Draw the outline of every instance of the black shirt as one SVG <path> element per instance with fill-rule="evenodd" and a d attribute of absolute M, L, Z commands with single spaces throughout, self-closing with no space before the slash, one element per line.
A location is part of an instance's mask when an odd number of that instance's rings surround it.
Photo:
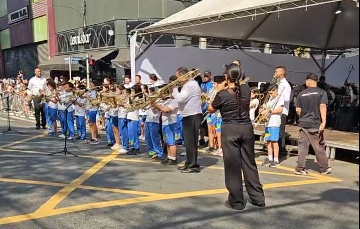
<path fill-rule="evenodd" d="M 224 124 L 230 123 L 247 124 L 251 124 L 250 116 L 249 112 L 250 106 L 251 92 L 249 86 L 244 84 L 240 86 L 241 93 L 240 108 L 239 105 L 238 100 L 235 93 L 232 93 L 232 89 L 225 89 L 218 92 L 214 99 L 212 103 L 213 108 L 220 111 L 222 118 Z"/>
<path fill-rule="evenodd" d="M 308 88 L 301 92 L 298 97 L 296 104 L 296 108 L 301 108 L 300 120 L 299 121 L 299 126 L 306 129 L 318 129 L 320 126 L 322 122 L 320 110 L 320 105 L 323 104 L 327 105 L 328 104 L 328 100 L 327 93 L 323 90 L 319 88 L 315 87 L 316 88 Z"/>

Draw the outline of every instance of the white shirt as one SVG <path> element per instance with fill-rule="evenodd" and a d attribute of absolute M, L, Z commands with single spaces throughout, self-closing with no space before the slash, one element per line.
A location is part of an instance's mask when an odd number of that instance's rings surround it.
<path fill-rule="evenodd" d="M 119 119 L 123 119 L 126 118 L 127 115 L 126 110 L 125 108 L 121 107 L 119 107 L 118 110 L 118 117 Z"/>
<path fill-rule="evenodd" d="M 159 123 L 160 123 L 160 111 L 158 109 L 154 108 L 149 108 L 147 111 L 146 122 Z"/>
<path fill-rule="evenodd" d="M 170 108 L 173 111 L 169 112 L 162 112 L 162 125 L 166 126 L 172 124 L 177 123 L 177 119 L 178 107 L 179 107 L 178 103 L 176 99 L 169 99 L 162 103 L 162 106 Z"/>
<path fill-rule="evenodd" d="M 134 110 L 136 111 L 128 112 L 127 115 L 127 119 L 129 120 L 136 121 L 140 121 L 139 114 L 139 110 Z"/>
<path fill-rule="evenodd" d="M 89 98 L 94 99 L 96 98 L 97 94 L 98 93 L 94 90 L 92 91 L 90 91 L 88 92 Z M 98 107 L 94 106 L 90 108 L 89 107 L 88 111 L 97 111 L 98 109 Z"/>
<path fill-rule="evenodd" d="M 250 105 L 250 118 L 251 120 L 255 120 L 255 114 L 257 109 L 258 109 L 260 101 L 259 103 L 259 100 L 255 98 L 256 99 L 252 99 Z"/>
<path fill-rule="evenodd" d="M 131 82 L 128 84 L 124 84 L 124 87 L 127 89 L 129 89 L 133 87 L 134 85 L 135 84 Z"/>
<path fill-rule="evenodd" d="M 109 111 L 109 115 L 113 117 L 118 117 L 118 108 L 110 108 Z"/>
<path fill-rule="evenodd" d="M 286 79 L 287 78 L 285 78 L 280 81 L 278 89 L 279 93 L 280 94 L 281 94 L 284 100 L 284 105 L 283 114 L 288 115 L 289 113 L 289 108 L 290 104 L 291 94 L 292 89 L 290 85 Z"/>
<path fill-rule="evenodd" d="M 266 122 L 266 127 L 280 127 L 281 125 L 281 114 L 271 114 L 271 115 L 267 123 Z M 271 98 L 267 104 L 267 107 L 269 107 L 273 110 L 280 108 L 280 107 L 285 105 L 284 99 L 282 95 L 276 102 L 277 98 Z"/>
<path fill-rule="evenodd" d="M 46 78 L 44 78 L 35 76 L 31 78 L 28 85 L 28 88 L 31 94 L 35 96 L 39 95 L 40 90 L 43 90 L 47 84 L 47 82 Z"/>
<path fill-rule="evenodd" d="M 173 96 L 178 102 L 179 109 L 181 117 L 185 117 L 200 114 L 202 113 L 202 109 L 201 107 L 202 103 L 201 96 L 201 89 L 198 83 L 194 80 L 190 80 L 190 81 L 184 84 L 181 90 L 181 92 L 178 91 L 178 88 L 174 88 L 173 92 Z"/>
<path fill-rule="evenodd" d="M 86 113 L 86 111 L 85 107 L 86 99 L 80 98 L 78 98 L 76 102 L 82 105 L 83 106 L 80 106 L 76 104 L 75 106 L 75 110 L 74 114 L 75 116 L 79 116 L 84 117 Z"/>
<path fill-rule="evenodd" d="M 143 109 L 140 109 L 139 111 L 139 115 L 142 116 L 146 115 L 147 113 L 147 111 Z"/>

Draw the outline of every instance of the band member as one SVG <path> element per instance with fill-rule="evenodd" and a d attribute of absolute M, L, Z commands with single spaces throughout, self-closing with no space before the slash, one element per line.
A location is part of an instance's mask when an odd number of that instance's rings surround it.
<path fill-rule="evenodd" d="M 112 126 L 112 128 L 115 140 L 115 144 L 113 145 L 111 149 L 114 150 L 119 150 L 123 147 L 121 145 L 121 140 L 119 128 L 119 120 L 118 115 L 119 107 L 117 106 L 115 107 L 111 107 L 109 112 Z M 110 88 L 111 93 L 115 96 L 118 95 L 120 95 L 121 92 L 119 91 L 115 85 L 111 85 Z"/>
<path fill-rule="evenodd" d="M 97 119 L 98 107 L 96 106 L 92 106 L 87 112 L 88 123 L 90 128 L 91 134 L 90 144 L 99 144 L 98 135 L 98 129 L 96 123 Z M 97 91 L 95 90 L 95 86 L 92 82 L 90 85 L 91 89 L 88 93 L 88 98 L 92 99 L 96 99 L 97 95 Z"/>
<path fill-rule="evenodd" d="M 281 66 L 280 66 L 275 69 L 275 76 L 279 81 L 278 90 L 284 100 L 284 108 L 282 113 L 281 120 L 280 138 L 279 140 L 280 152 L 286 152 L 285 148 L 286 144 L 286 130 L 287 117 L 289 113 L 290 104 L 291 98 L 291 93 L 292 89 L 286 78 L 287 71 L 285 67 Z"/>
<path fill-rule="evenodd" d="M 75 135 L 74 116 L 74 109 L 73 102 L 75 101 L 71 101 L 71 98 L 73 94 L 74 85 L 70 82 L 68 82 L 64 84 L 64 93 L 60 95 L 59 96 L 59 102 L 63 104 L 64 109 L 64 113 L 60 117 L 61 121 L 64 125 L 63 132 L 61 136 L 63 138 L 67 137 L 70 140 L 74 139 Z M 69 136 L 66 134 L 69 133 Z"/>
<path fill-rule="evenodd" d="M 54 81 L 49 81 L 48 83 L 48 87 L 50 92 L 53 96 L 50 97 L 48 103 L 48 111 L 47 111 L 49 119 L 50 131 L 51 131 L 50 134 L 52 136 L 56 136 L 57 127 L 58 111 L 58 100 L 56 94 L 56 85 Z"/>
<path fill-rule="evenodd" d="M 145 132 L 146 124 L 145 126 L 146 118 L 147 111 L 143 109 L 141 109 L 139 110 L 140 120 L 141 135 L 140 138 L 141 140 L 145 140 Z M 143 84 L 142 83 L 141 88 L 142 92 L 144 97 L 148 97 L 149 93 L 149 89 L 147 85 Z"/>
<path fill-rule="evenodd" d="M 150 158 L 159 161 L 163 160 L 164 154 L 162 146 L 161 137 L 159 134 L 160 124 L 160 112 L 157 108 L 153 107 L 152 107 L 147 110 L 146 119 L 145 126 L 146 124 L 145 131 L 145 138 Z M 149 88 L 149 94 L 152 95 L 155 93 L 155 87 L 151 87 L 153 88 Z"/>
<path fill-rule="evenodd" d="M 250 118 L 252 123 L 254 123 L 256 116 L 256 112 L 260 104 L 260 100 L 257 97 L 258 94 L 260 94 L 260 91 L 256 88 L 251 90 L 251 94 L 250 111 Z"/>
<path fill-rule="evenodd" d="M 180 92 L 178 88 L 174 88 L 173 93 L 173 97 L 178 101 L 179 105 L 180 115 L 182 115 L 183 119 L 184 142 L 187 156 L 186 160 L 185 165 L 178 168 L 181 172 L 186 173 L 198 173 L 201 171 L 197 160 L 198 158 L 198 147 L 197 149 L 199 131 L 203 116 L 201 106 L 202 103 L 201 98 L 201 89 L 198 84 L 195 80 L 190 80 L 184 84 Z M 189 73 L 188 68 L 182 67 L 177 70 L 176 75 L 179 79 L 181 81 L 182 76 Z"/>
<path fill-rule="evenodd" d="M 65 104 L 59 99 L 62 98 L 66 94 L 64 90 L 65 85 L 63 84 L 59 84 L 59 88 L 58 105 L 58 116 L 60 123 L 62 134 L 58 136 L 61 138 L 65 138 L 66 135 L 62 133 L 66 133 L 65 117 L 65 111 L 66 107 Z"/>
<path fill-rule="evenodd" d="M 110 111 L 110 105 L 105 103 L 101 103 L 99 108 L 105 112 L 104 116 L 105 120 L 105 128 L 107 137 L 108 145 L 109 146 L 113 147 L 116 143 L 115 137 L 114 135 L 113 126 L 111 120 L 112 122 Z M 113 114 L 113 111 L 112 112 Z"/>
<path fill-rule="evenodd" d="M 141 132 L 140 128 L 140 123 L 139 110 L 135 110 L 135 111 L 128 112 L 127 117 L 127 122 L 129 141 L 129 151 L 126 153 L 129 155 L 135 155 L 140 154 L 140 141 L 139 136 Z M 138 100 L 142 98 L 141 87 L 138 85 L 134 85 L 131 89 L 131 93 L 130 100 L 134 101 Z M 132 104 L 130 101 L 130 106 Z"/>
<path fill-rule="evenodd" d="M 284 100 L 282 96 L 278 92 L 278 86 L 274 85 L 273 89 L 270 89 L 268 93 L 269 93 L 271 97 L 268 103 L 264 106 L 268 109 L 261 109 L 261 115 L 266 115 L 269 111 L 270 117 L 266 124 L 265 135 L 265 139 L 268 145 L 268 158 L 264 160 L 263 166 L 269 166 L 273 168 L 280 166 L 279 157 L 279 145 L 278 143 L 280 136 L 281 117 L 284 107 Z"/>
<path fill-rule="evenodd" d="M 213 155 L 218 156 L 223 156 L 222 149 L 221 141 L 222 123 L 222 118 L 220 112 L 216 112 L 216 120 L 214 128 L 214 134 L 216 138 L 217 149 L 213 154 Z M 218 76 L 214 76 L 214 86 L 217 91 L 218 91 L 222 90 L 226 88 L 226 79 L 224 75 L 220 75 Z"/>
<path fill-rule="evenodd" d="M 34 108 L 35 112 L 36 125 L 36 129 L 40 129 L 41 125 L 42 129 L 46 129 L 46 117 L 45 112 L 44 105 L 41 100 L 41 91 L 46 87 L 47 83 L 46 79 L 42 77 L 41 72 L 42 71 L 39 68 L 35 69 L 35 76 L 30 79 L 29 83 L 28 88 L 30 92 L 33 97 Z"/>
<path fill-rule="evenodd" d="M 215 118 L 213 116 L 209 116 L 206 122 L 203 122 L 200 128 L 200 136 L 199 145 L 200 147 L 204 147 L 206 146 L 205 137 L 206 133 L 208 133 L 209 141 L 209 147 L 208 152 L 210 152 L 214 151 L 214 147 L 213 143 L 214 141 L 214 137 L 213 133 L 215 128 L 214 125 Z M 213 89 L 214 85 L 214 83 L 212 79 L 212 75 L 210 71 L 205 71 L 204 74 L 204 79 L 202 83 L 201 82 L 201 87 L 202 93 L 208 93 Z M 203 114 L 205 114 L 207 110 L 208 104 L 209 106 L 208 102 L 205 102 L 202 106 L 203 110 Z"/>
<path fill-rule="evenodd" d="M 226 69 L 226 76 L 228 88 L 218 92 L 208 109 L 212 113 L 219 109 L 223 120 L 222 127 L 222 144 L 225 173 L 225 180 L 226 186 L 229 192 L 228 200 L 224 205 L 235 210 L 243 210 L 246 206 L 246 201 L 244 197 L 243 190 L 242 173 L 243 171 L 247 191 L 253 205 L 260 207 L 265 207 L 265 199 L 263 189 L 260 181 L 256 163 L 254 150 L 255 141 L 254 132 L 249 115 L 249 108 L 251 92 L 247 85 L 240 85 L 241 70 L 239 66 L 235 64 L 229 64 Z"/>
<path fill-rule="evenodd" d="M 300 133 L 298 159 L 298 164 L 294 172 L 299 175 L 309 175 L 309 173 L 306 169 L 306 158 L 308 154 L 310 144 L 314 150 L 317 160 L 320 166 L 320 172 L 323 174 L 331 174 L 331 168 L 326 153 L 324 134 L 326 123 L 327 108 L 328 100 L 326 91 L 323 90 L 317 87 L 318 76 L 315 74 L 309 74 L 306 78 L 306 84 L 307 88 L 299 94 L 296 105 L 296 110 L 301 119 L 299 121 Z"/>
<path fill-rule="evenodd" d="M 124 106 L 120 106 L 118 112 L 118 122 L 121 140 L 122 140 L 122 149 L 119 149 L 119 152 L 122 153 L 127 153 L 129 150 L 129 142 L 128 129 L 127 114 L 126 110 Z M 128 101 L 131 94 L 131 89 L 125 89 L 125 88 L 122 84 L 119 89 L 124 91 L 124 101 L 126 98 Z M 123 103 L 127 106 L 129 105 L 129 101 Z"/>
<path fill-rule="evenodd" d="M 86 100 L 83 93 L 74 103 L 75 107 L 75 111 L 76 121 L 78 131 L 78 135 L 77 139 L 79 140 L 86 141 L 86 111 L 85 107 L 86 103 Z M 78 88 L 78 90 L 86 90 L 86 86 L 84 85 L 79 85 Z"/>

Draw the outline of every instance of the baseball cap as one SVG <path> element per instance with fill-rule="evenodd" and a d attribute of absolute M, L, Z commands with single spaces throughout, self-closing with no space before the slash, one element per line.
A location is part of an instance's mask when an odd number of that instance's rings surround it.
<path fill-rule="evenodd" d="M 210 71 L 205 71 L 204 74 L 204 76 L 211 76 L 212 75 Z"/>
<path fill-rule="evenodd" d="M 319 80 L 319 79 L 318 75 L 317 75 L 313 73 L 310 74 L 306 76 L 306 80 L 312 80 L 318 82 Z"/>

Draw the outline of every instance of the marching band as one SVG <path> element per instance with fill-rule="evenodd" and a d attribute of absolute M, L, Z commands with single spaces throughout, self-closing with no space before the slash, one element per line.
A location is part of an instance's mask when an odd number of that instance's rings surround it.
<path fill-rule="evenodd" d="M 262 94 L 256 89 L 250 89 L 247 83 L 250 78 L 246 78 L 240 60 L 233 63 L 225 66 L 226 70 L 224 74 L 212 77 L 210 72 L 205 72 L 207 81 L 201 85 L 197 80 L 201 73 L 198 68 L 191 71 L 184 67 L 177 68 L 176 75 L 171 76 L 167 85 L 159 85 L 157 76 L 152 74 L 150 78 L 153 86 L 149 87 L 141 84 L 141 76 L 136 76 L 137 84 L 132 84 L 129 77 L 125 78 L 125 84 L 121 85 L 111 84 L 110 79 L 104 79 L 103 86 L 97 86 L 91 83 L 89 91 L 85 85 L 78 85 L 76 89 L 73 83 L 65 81 L 58 85 L 50 78 L 46 81 L 42 78 L 40 69 L 35 69 L 35 76 L 30 81 L 28 89 L 35 106 L 36 128 L 45 127 L 46 121 L 50 127 L 50 135 L 57 136 L 57 121 L 59 117 L 61 128 L 60 138 L 75 139 L 86 141 L 86 127 L 89 126 L 91 137 L 89 144 L 99 144 L 99 134 L 97 123 L 99 116 L 105 122 L 107 139 L 110 148 L 123 154 L 134 155 L 140 154 L 140 140 L 145 140 L 149 159 L 165 165 L 174 166 L 178 164 L 177 155 L 177 145 L 184 145 L 186 150 L 186 158 L 185 165 L 176 168 L 183 173 L 197 173 L 201 172 L 198 162 L 198 144 L 203 138 L 201 128 L 205 122 L 208 132 L 209 142 L 208 152 L 218 156 L 222 156 L 224 160 L 226 186 L 229 191 L 229 196 L 226 206 L 236 210 L 241 210 L 245 208 L 246 204 L 243 193 L 242 172 L 248 193 L 253 205 L 260 207 L 265 207 L 265 199 L 255 160 L 255 142 L 254 127 L 260 124 L 265 125 L 265 139 L 268 145 L 268 155 L 263 164 L 274 168 L 280 165 L 279 155 L 282 151 L 285 128 L 284 120 L 288 114 L 291 88 L 286 79 L 286 67 L 276 67 L 275 75 L 268 89 Z M 323 159 L 322 173 L 330 173 L 331 169 Z M 304 168 L 299 166 L 297 174 L 303 174 Z M 48 113 L 45 121 L 44 109 Z"/>

